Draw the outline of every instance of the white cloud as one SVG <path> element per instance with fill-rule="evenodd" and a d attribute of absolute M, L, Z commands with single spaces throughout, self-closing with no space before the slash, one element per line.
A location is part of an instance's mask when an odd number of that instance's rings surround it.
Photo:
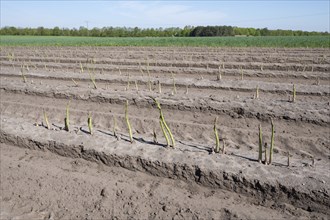
<path fill-rule="evenodd" d="M 149 4 L 151 3 L 146 2 L 130 1 L 122 1 L 124 2 L 119 2 L 118 7 L 123 9 L 123 10 L 127 9 L 125 10 L 137 10 L 139 11 L 147 9 Z"/>
<path fill-rule="evenodd" d="M 133 1 L 128 1 L 124 2 L 120 2 L 117 7 L 117 12 L 119 15 L 130 19 L 130 25 L 137 26 L 141 26 L 142 22 L 146 26 L 151 27 L 170 26 L 199 25 L 214 25 L 218 24 L 221 25 L 221 23 L 226 16 L 227 15 L 219 11 L 200 9 L 195 7 L 182 4 L 178 4 L 177 2 L 166 2 L 154 1 L 150 2 L 146 1 L 141 2 Z"/>

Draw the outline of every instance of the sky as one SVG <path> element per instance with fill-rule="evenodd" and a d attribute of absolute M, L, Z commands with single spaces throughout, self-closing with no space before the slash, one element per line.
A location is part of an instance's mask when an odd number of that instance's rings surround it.
<path fill-rule="evenodd" d="M 41 26 L 51 28 L 57 26 L 61 28 L 77 28 L 84 26 L 90 29 L 94 27 L 105 27 L 109 26 L 120 27 L 138 27 L 142 28 L 173 27 L 183 27 L 187 25 L 195 26 L 202 25 L 226 25 L 242 27 L 247 27 L 275 29 L 287 29 L 309 31 L 329 31 L 329 17 L 330 5 L 329 0 L 315 1 L 284 0 L 270 1 L 265 0 L 253 1 L 246 0 L 236 1 L 155 1 L 91 1 L 70 1 L 60 0 L 54 1 L 4 0 L 0 0 L 1 5 L 0 26 L 31 27 L 37 27 Z"/>

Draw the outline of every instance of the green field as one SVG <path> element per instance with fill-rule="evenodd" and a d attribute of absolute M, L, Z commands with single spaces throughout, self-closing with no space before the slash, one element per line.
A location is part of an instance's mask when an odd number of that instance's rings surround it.
<path fill-rule="evenodd" d="M 299 47 L 322 48 L 330 48 L 330 36 L 278 36 L 270 37 L 272 36 L 252 37 L 150 37 L 132 38 L 116 37 L 112 38 L 108 37 L 87 37 L 45 36 L 0 36 L 0 46 L 176 46 L 217 47 Z"/>

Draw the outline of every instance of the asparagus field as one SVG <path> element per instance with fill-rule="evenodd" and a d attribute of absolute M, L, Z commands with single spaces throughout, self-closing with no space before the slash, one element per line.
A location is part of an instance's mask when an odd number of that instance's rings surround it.
<path fill-rule="evenodd" d="M 329 138 L 330 106 L 330 57 L 328 48 L 255 48 L 167 47 L 17 47 L 11 47 L 1 47 L 0 59 L 1 67 L 0 95 L 1 127 L 0 135 L 1 149 L 1 206 L 0 216 L 5 219 L 15 217 L 49 219 L 125 219 L 129 218 L 148 219 L 328 219 L 330 203 L 330 142 Z"/>

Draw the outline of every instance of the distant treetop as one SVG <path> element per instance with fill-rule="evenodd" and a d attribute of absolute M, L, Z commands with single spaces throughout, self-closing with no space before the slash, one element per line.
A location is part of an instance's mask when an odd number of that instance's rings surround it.
<path fill-rule="evenodd" d="M 190 26 L 186 26 L 183 28 L 174 27 L 168 28 L 140 28 L 136 27 L 132 28 L 128 27 L 108 27 L 88 29 L 85 27 L 80 27 L 79 29 L 73 28 L 72 29 L 55 27 L 51 28 L 37 27 L 39 28 L 26 28 L 6 27 L 0 28 L 0 35 L 20 35 L 43 36 L 82 36 L 105 37 L 186 37 L 191 36 L 189 37 L 232 36 L 313 36 L 328 35 L 328 32 L 310 32 L 298 30 L 269 30 L 266 28 L 261 29 L 257 28 L 245 28 L 229 26 L 200 26 L 194 27 Z"/>

